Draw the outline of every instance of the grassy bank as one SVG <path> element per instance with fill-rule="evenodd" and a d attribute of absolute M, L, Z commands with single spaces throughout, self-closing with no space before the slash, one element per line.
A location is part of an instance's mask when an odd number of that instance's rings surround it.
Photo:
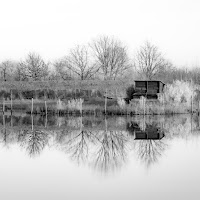
<path fill-rule="evenodd" d="M 172 84 L 166 85 L 163 93 L 159 93 L 158 98 L 160 100 L 149 100 L 142 97 L 137 100 L 132 100 L 134 92 L 135 92 L 134 85 L 125 81 L 96 81 L 92 80 L 90 81 L 84 81 L 54 82 L 50 81 L 44 82 L 2 82 L 0 89 L 0 112 L 20 112 L 44 115 L 50 114 L 69 115 L 146 115 L 157 115 L 180 114 L 198 112 L 200 107 L 200 92 L 197 86 L 194 85 L 190 82 L 176 81 Z M 125 103 L 124 99 L 132 101 L 129 104 Z"/>
<path fill-rule="evenodd" d="M 158 101 L 145 101 L 145 103 L 140 100 L 133 100 L 128 104 L 123 103 L 123 104 L 119 102 L 119 100 L 114 99 L 94 98 L 90 98 L 92 99 L 87 99 L 80 103 L 80 99 L 75 100 L 75 99 L 69 101 L 65 101 L 47 100 L 45 106 L 45 100 L 35 100 L 37 99 L 31 100 L 16 100 L 12 101 L 12 107 L 11 105 L 11 101 L 5 101 L 4 104 L 5 106 L 3 110 L 3 101 L 0 102 L 0 112 L 11 112 L 11 107 L 13 112 L 22 112 L 26 113 L 44 115 L 48 114 L 55 115 L 96 115 L 94 116 L 101 115 L 158 115 L 181 114 L 188 113 L 192 113 L 198 112 L 198 106 L 195 104 L 191 106 L 185 103 L 161 103 Z"/>

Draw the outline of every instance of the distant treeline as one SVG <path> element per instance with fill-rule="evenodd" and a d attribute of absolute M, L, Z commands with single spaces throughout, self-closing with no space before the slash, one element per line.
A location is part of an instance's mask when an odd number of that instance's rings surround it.
<path fill-rule="evenodd" d="M 173 63 L 164 57 L 158 47 L 147 41 L 139 48 L 134 55 L 129 55 L 127 47 L 119 40 L 113 37 L 102 36 L 92 41 L 87 45 L 79 45 L 71 48 L 67 54 L 56 60 L 49 62 L 45 61 L 40 55 L 34 52 L 30 52 L 22 61 L 2 60 L 0 63 L 0 81 L 10 82 L 15 81 L 24 81 L 28 82 L 37 81 L 85 81 L 94 80 L 92 81 L 119 80 L 129 81 L 142 79 L 149 80 L 160 80 L 166 83 L 171 83 L 175 80 L 188 80 L 198 84 L 200 84 L 200 70 L 198 66 L 195 68 L 186 68 L 182 69 L 175 67 Z"/>

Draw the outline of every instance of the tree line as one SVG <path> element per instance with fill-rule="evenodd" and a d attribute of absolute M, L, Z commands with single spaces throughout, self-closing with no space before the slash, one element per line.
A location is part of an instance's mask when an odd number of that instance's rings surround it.
<path fill-rule="evenodd" d="M 27 55 L 24 60 L 19 61 L 5 60 L 0 63 L 0 81 L 50 81 L 54 80 L 58 81 L 79 80 L 109 80 L 126 79 L 132 80 L 136 79 L 141 80 L 160 80 L 169 83 L 173 82 L 175 80 L 191 80 L 200 85 L 200 69 L 180 69 L 176 67 L 167 59 L 163 55 L 157 46 L 147 41 L 139 48 L 133 58 L 130 58 L 127 47 L 119 40 L 112 37 L 102 36 L 92 41 L 87 45 L 78 45 L 71 49 L 68 54 L 52 62 L 46 62 L 39 54 L 32 52 Z"/>

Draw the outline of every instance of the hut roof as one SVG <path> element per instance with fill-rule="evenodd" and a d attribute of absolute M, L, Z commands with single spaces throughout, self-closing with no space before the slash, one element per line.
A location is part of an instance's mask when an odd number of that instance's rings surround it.
<path fill-rule="evenodd" d="M 165 86 L 165 83 L 159 80 L 135 80 L 135 82 L 160 82 L 164 84 Z"/>

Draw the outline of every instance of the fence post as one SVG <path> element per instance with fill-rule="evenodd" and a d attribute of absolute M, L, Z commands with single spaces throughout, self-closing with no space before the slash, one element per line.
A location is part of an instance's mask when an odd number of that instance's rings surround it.
<path fill-rule="evenodd" d="M 3 115 L 5 111 L 5 100 L 3 96 Z"/>
<path fill-rule="evenodd" d="M 12 114 L 12 90 L 10 91 L 11 93 L 11 116 Z"/>
<path fill-rule="evenodd" d="M 48 119 L 47 118 L 47 114 L 45 117 L 45 129 L 47 127 Z"/>
<path fill-rule="evenodd" d="M 193 95 L 192 93 L 191 100 L 191 112 L 193 115 Z"/>
<path fill-rule="evenodd" d="M 163 114 L 165 114 L 165 97 L 163 93 Z"/>
<path fill-rule="evenodd" d="M 32 130 L 33 132 L 34 124 L 33 115 L 31 115 L 32 126 Z"/>
<path fill-rule="evenodd" d="M 200 101 L 198 101 L 198 116 L 200 112 Z"/>
<path fill-rule="evenodd" d="M 31 112 L 31 116 L 33 112 L 33 99 L 32 97 L 32 101 Z"/>
<path fill-rule="evenodd" d="M 105 99 L 105 116 L 107 112 L 107 90 L 106 88 Z"/>
<path fill-rule="evenodd" d="M 143 113 L 145 116 L 145 110 L 146 102 L 146 98 L 144 96 L 143 101 Z"/>
<path fill-rule="evenodd" d="M 45 99 L 45 113 L 47 117 L 47 103 Z"/>

